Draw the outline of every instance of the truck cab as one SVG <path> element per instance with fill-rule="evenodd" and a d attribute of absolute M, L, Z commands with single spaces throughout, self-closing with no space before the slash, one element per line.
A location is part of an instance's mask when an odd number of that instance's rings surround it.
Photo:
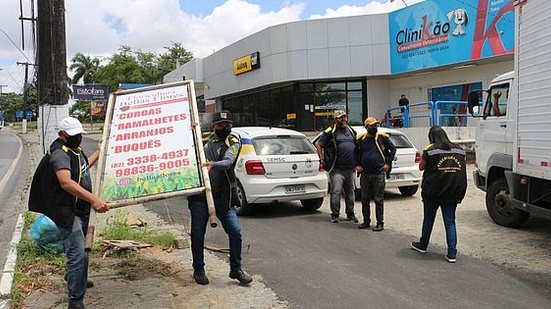
<path fill-rule="evenodd" d="M 475 182 L 477 187 L 485 191 L 490 182 L 497 177 L 503 177 L 503 171 L 512 169 L 513 161 L 513 148 L 514 118 L 512 105 L 514 104 L 513 85 L 513 81 L 514 72 L 509 72 L 496 77 L 491 83 L 489 89 L 484 92 L 484 103 L 479 113 L 480 118 L 477 125 L 476 132 L 476 142 L 475 149 L 478 169 L 475 172 Z M 496 107 L 496 94 L 500 94 Z"/>

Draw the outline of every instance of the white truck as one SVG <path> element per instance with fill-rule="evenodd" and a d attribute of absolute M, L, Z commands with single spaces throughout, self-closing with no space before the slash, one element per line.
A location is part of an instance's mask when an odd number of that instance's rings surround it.
<path fill-rule="evenodd" d="M 491 218 L 498 224 L 510 227 L 519 227 L 527 220 L 531 213 L 551 219 L 551 33 L 548 29 L 549 15 L 551 11 L 551 0 L 515 0 L 515 22 L 516 26 L 514 71 L 499 76 L 492 81 L 488 90 L 486 99 L 481 110 L 476 113 L 480 116 L 476 133 L 476 151 L 477 169 L 474 173 L 474 180 L 478 188 L 486 191 L 486 207 Z M 479 103 L 478 94 L 474 92 L 469 95 L 469 109 L 472 114 Z M 501 94 L 497 100 L 494 95 L 497 93 Z M 494 107 L 497 102 L 499 109 Z"/>

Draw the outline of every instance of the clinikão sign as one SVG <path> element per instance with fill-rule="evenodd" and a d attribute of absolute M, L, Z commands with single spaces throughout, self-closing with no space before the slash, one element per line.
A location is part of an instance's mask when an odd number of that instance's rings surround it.
<path fill-rule="evenodd" d="M 392 73 L 408 72 L 423 69 L 512 53 L 514 48 L 514 14 L 512 0 L 465 0 L 459 1 L 427 0 L 389 14 L 389 32 L 391 69 Z"/>

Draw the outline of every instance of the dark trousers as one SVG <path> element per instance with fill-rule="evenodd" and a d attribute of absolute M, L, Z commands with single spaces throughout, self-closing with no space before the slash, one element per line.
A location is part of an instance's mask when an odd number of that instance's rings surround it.
<path fill-rule="evenodd" d="M 203 195 L 188 196 L 188 207 L 191 213 L 191 244 L 193 260 L 193 266 L 194 270 L 204 270 L 204 241 L 206 229 L 208 222 L 208 211 L 206 197 Z M 227 211 L 224 199 L 220 196 L 214 196 L 215 207 L 217 216 L 229 238 L 230 258 L 230 267 L 232 271 L 236 271 L 241 270 L 241 262 L 242 240 L 240 224 L 234 209 L 230 207 Z"/>
<path fill-rule="evenodd" d="M 423 248 L 427 248 L 430 238 L 437 211 L 440 206 L 441 210 L 446 232 L 447 248 L 448 246 L 447 252 L 448 256 L 455 257 L 457 252 L 456 248 L 457 242 L 457 235 L 456 230 L 455 215 L 457 204 L 452 202 L 424 201 L 424 216 L 422 230 L 422 235 L 420 241 L 420 246 Z"/>
<path fill-rule="evenodd" d="M 385 175 L 382 173 L 378 174 L 374 174 L 362 173 L 360 178 L 361 190 L 361 194 L 362 212 L 364 219 L 364 223 L 371 223 L 370 210 L 370 201 L 374 200 L 376 208 L 376 218 L 378 224 L 384 224 L 384 199 L 385 179 Z"/>
<path fill-rule="evenodd" d="M 83 301 L 87 286 L 88 264 L 88 257 L 85 251 L 85 234 L 88 224 L 88 217 L 75 216 L 72 228 L 69 229 L 58 227 L 61 233 L 63 238 L 66 256 L 67 260 L 66 265 L 68 296 L 69 303 L 74 304 L 83 304 Z"/>

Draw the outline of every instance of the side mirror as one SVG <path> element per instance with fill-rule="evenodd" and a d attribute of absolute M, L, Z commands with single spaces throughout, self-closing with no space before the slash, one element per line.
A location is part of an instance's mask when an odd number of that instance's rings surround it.
<path fill-rule="evenodd" d="M 477 91 L 471 91 L 468 96 L 468 109 L 470 114 L 473 115 L 475 114 L 474 109 L 476 107 L 478 113 L 479 101 L 480 103 L 479 92 Z"/>

